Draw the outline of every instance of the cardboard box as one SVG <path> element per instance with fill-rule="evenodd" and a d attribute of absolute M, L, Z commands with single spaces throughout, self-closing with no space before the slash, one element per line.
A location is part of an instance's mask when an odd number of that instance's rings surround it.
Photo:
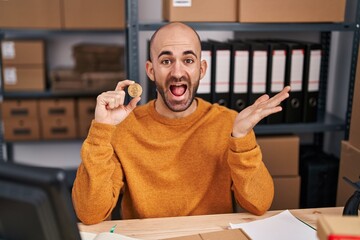
<path fill-rule="evenodd" d="M 245 23 L 245 22 L 250 23 L 288 22 L 344 22 L 346 1 L 342 0 L 319 0 L 315 1 L 311 0 L 304 0 L 300 1 L 296 0 L 273 0 L 269 1 L 265 0 L 239 0 L 238 11 L 238 21 Z"/>
<path fill-rule="evenodd" d="M 90 72 L 80 73 L 76 71 L 69 69 L 60 69 L 58 70 L 53 70 L 50 75 L 51 83 L 51 89 L 54 91 L 73 91 L 75 90 L 85 92 L 96 93 L 100 93 L 103 91 L 114 90 L 118 82 L 125 79 L 126 76 L 124 72 Z"/>
<path fill-rule="evenodd" d="M 300 176 L 292 176 L 290 177 L 273 177 L 275 192 L 274 199 L 270 209 L 273 210 L 297 209 L 298 209 L 300 205 L 300 190 L 301 180 Z"/>
<path fill-rule="evenodd" d="M 340 161 L 339 174 L 337 190 L 337 195 L 336 206 L 345 206 L 347 201 L 354 193 L 357 190 L 349 184 L 343 180 L 343 177 L 347 177 L 349 179 L 353 182 L 357 182 L 360 181 L 360 149 L 359 149 L 352 145 L 347 141 L 342 141 L 341 146 L 341 152 Z"/>
<path fill-rule="evenodd" d="M 45 91 L 45 72 L 44 68 L 40 66 L 36 67 L 28 67 L 8 66 L 4 66 L 2 74 L 3 74 L 3 81 L 4 91 Z"/>
<path fill-rule="evenodd" d="M 14 118 L 18 117 L 25 118 L 38 118 L 38 102 L 35 100 L 4 100 L 2 104 L 2 117 L 3 119 L 8 118 Z"/>
<path fill-rule="evenodd" d="M 237 0 L 217 1 L 219 0 L 206 0 L 206 2 L 199 0 L 163 0 L 163 16 L 164 20 L 170 21 L 205 22 L 237 22 Z"/>
<path fill-rule="evenodd" d="M 92 121 L 94 118 L 96 103 L 96 99 L 94 98 L 81 98 L 77 100 L 78 126 L 78 133 L 80 138 L 86 138 L 89 129 Z"/>
<path fill-rule="evenodd" d="M 64 99 L 42 99 L 39 101 L 40 115 L 42 119 L 45 119 L 55 117 L 63 117 L 74 118 L 75 114 L 75 100 L 72 98 L 68 98 Z"/>
<path fill-rule="evenodd" d="M 257 138 L 257 142 L 261 149 L 263 157 L 263 161 L 267 167 L 269 171 L 272 176 L 295 176 L 299 174 L 299 148 L 300 140 L 298 136 L 292 135 L 287 136 L 263 136 Z"/>
<path fill-rule="evenodd" d="M 55 92 L 56 91 L 84 91 L 86 86 L 86 82 L 82 80 L 82 75 L 79 73 L 71 69 L 55 69 L 50 72 L 50 82 L 51 90 Z"/>
<path fill-rule="evenodd" d="M 251 238 L 241 229 L 229 229 L 227 230 L 219 231 L 204 233 L 193 235 L 180 237 L 168 238 L 165 240 L 221 240 L 248 240 Z"/>
<path fill-rule="evenodd" d="M 105 1 L 91 0 L 63 0 L 64 10 L 63 14 L 64 18 L 64 28 L 67 29 L 125 29 L 125 4 L 124 0 L 109 0 Z"/>
<path fill-rule="evenodd" d="M 61 27 L 60 8 L 61 4 L 61 0 L 9 0 L 5 1 L 0 1 L 0 28 L 28 28 L 51 29 L 60 29 Z"/>
<path fill-rule="evenodd" d="M 317 220 L 317 236 L 319 240 L 338 239 L 350 239 L 354 240 L 358 239 L 360 240 L 360 216 L 334 216 L 320 215 Z"/>
<path fill-rule="evenodd" d="M 45 62 L 44 57 L 45 59 L 44 48 L 44 42 L 40 40 L 3 40 L 1 43 L 1 49 L 3 65 L 7 66 L 8 65 L 39 65 L 43 66 Z"/>
<path fill-rule="evenodd" d="M 18 117 L 14 118 L 5 118 L 3 119 L 4 123 L 4 137 L 5 141 L 9 141 L 30 140 L 39 140 L 40 138 L 40 131 L 39 122 L 37 118 Z"/>
<path fill-rule="evenodd" d="M 354 146 L 359 149 L 360 149 L 360 55 L 358 56 L 357 67 L 357 71 L 356 75 L 353 99 L 352 104 L 353 102 L 352 110 L 350 126 L 349 135 L 349 142 Z"/>
<path fill-rule="evenodd" d="M 60 117 L 55 117 L 43 118 L 41 122 L 41 128 L 42 138 L 46 140 L 57 139 L 74 139 L 77 137 L 75 123 L 76 122 L 74 116 L 58 116 Z"/>

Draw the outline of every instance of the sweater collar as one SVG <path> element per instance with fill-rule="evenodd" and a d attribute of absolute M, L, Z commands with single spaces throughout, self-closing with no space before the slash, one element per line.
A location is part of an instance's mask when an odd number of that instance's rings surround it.
<path fill-rule="evenodd" d="M 201 118 L 206 111 L 211 105 L 200 98 L 195 98 L 195 101 L 197 101 L 197 107 L 195 111 L 191 114 L 185 117 L 181 118 L 174 119 L 165 117 L 161 115 L 156 111 L 155 106 L 155 100 L 153 100 L 148 103 L 148 111 L 151 117 L 156 121 L 166 125 L 178 125 L 189 124 L 194 122 Z"/>

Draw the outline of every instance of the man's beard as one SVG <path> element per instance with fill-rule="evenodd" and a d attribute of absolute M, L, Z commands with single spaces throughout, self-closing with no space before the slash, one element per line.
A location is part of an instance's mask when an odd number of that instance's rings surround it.
<path fill-rule="evenodd" d="M 160 86 L 156 80 L 156 77 L 155 80 L 154 80 L 158 94 L 160 94 L 161 97 L 167 108 L 174 112 L 182 112 L 188 109 L 191 105 L 194 100 L 199 86 L 200 76 L 196 84 L 194 86 L 188 78 L 182 77 L 181 79 L 182 81 L 187 83 L 188 85 L 188 89 L 187 87 L 186 91 L 189 91 L 189 97 L 183 101 L 179 102 L 175 102 L 168 99 L 167 94 L 165 94 L 165 91 L 170 91 L 170 89 L 169 85 L 172 83 L 176 82 L 180 82 L 180 80 L 175 78 L 168 79 L 166 82 L 165 89 L 164 89 Z M 168 93 L 171 94 L 173 93 Z"/>

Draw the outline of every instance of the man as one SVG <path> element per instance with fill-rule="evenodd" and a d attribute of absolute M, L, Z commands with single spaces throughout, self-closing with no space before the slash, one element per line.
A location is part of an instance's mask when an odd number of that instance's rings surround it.
<path fill-rule="evenodd" d="M 137 108 L 140 97 L 133 98 L 128 105 L 124 105 L 125 88 L 135 82 L 128 80 L 120 81 L 115 90 L 100 94 L 97 98 L 95 117 L 81 151 L 82 161 L 79 167 L 73 190 L 73 202 L 78 217 L 84 224 L 93 224 L 107 219 L 115 206 L 121 190 L 123 195 L 121 207 L 123 219 L 225 213 L 232 213 L 232 190 L 239 205 L 246 210 L 257 215 L 263 214 L 271 205 L 274 193 L 273 181 L 262 160 L 261 152 L 252 129 L 262 118 L 281 110 L 280 103 L 289 96 L 289 86 L 271 99 L 266 95 L 262 96 L 251 106 L 239 113 L 216 104 L 211 104 L 195 97 L 200 80 L 205 74 L 207 67 L 206 61 L 201 61 L 201 47 L 199 37 L 193 29 L 182 23 L 171 23 L 161 28 L 153 35 L 150 45 L 150 60 L 146 64 L 147 75 L 156 85 L 158 93 L 157 99 Z"/>

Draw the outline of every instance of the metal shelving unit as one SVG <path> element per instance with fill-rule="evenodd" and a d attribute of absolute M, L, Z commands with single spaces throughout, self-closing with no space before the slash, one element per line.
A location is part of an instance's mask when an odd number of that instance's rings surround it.
<path fill-rule="evenodd" d="M 360 39 L 360 3 L 356 3 L 356 12 L 355 21 L 340 23 L 255 23 L 201 23 L 193 22 L 188 24 L 198 31 L 227 31 L 250 32 L 321 32 L 321 44 L 327 49 L 324 63 L 325 65 L 320 86 L 319 109 L 319 118 L 317 122 L 313 123 L 284 124 L 272 125 L 259 125 L 255 127 L 255 131 L 260 134 L 291 133 L 311 133 L 320 134 L 330 131 L 344 131 L 347 140 L 349 130 L 352 104 L 359 43 Z M 329 49 L 331 38 L 331 32 L 352 32 L 353 36 L 352 51 L 350 71 L 349 88 L 347 110 L 345 121 L 325 112 L 326 101 L 327 77 Z M 139 79 L 139 31 L 154 31 L 166 23 L 165 22 L 151 23 L 139 23 L 138 16 L 138 11 L 139 5 L 138 0 L 126 0 L 126 16 L 127 24 L 125 32 L 126 38 L 127 77 L 130 79 Z M 7 29 L 0 29 L 0 39 L 4 39 L 9 33 L 12 36 L 21 36 L 25 38 L 34 38 L 50 36 L 59 34 L 63 35 L 80 34 L 109 34 L 120 33 L 123 31 L 93 30 L 47 30 Z M 0 99 L 10 99 L 43 98 L 56 97 L 77 97 L 94 96 L 98 93 L 65 93 L 48 91 L 33 93 L 5 93 L 0 87 Z M 6 144 L 7 151 L 12 151 L 11 143 L 4 142 L 3 138 L 2 129 L 0 129 L 0 145 Z M 4 155 L 0 147 L 0 161 L 4 161 Z"/>
<path fill-rule="evenodd" d="M 79 35 L 83 36 L 98 35 L 105 35 L 124 34 L 126 30 L 105 30 L 101 29 L 91 30 L 66 30 L 60 29 L 56 30 L 46 29 L 20 29 L 2 28 L 0 31 L 0 40 L 9 39 L 47 39 L 56 36 L 68 36 Z M 68 98 L 91 97 L 95 97 L 101 92 L 71 91 L 62 92 L 60 91 L 52 91 L 48 89 L 44 91 L 34 92 L 4 92 L 1 83 L 0 85 L 0 102 L 6 99 L 33 99 L 56 98 Z M 4 155 L 3 147 L 0 148 L 0 161 L 14 161 L 14 143 L 23 142 L 26 141 L 19 141 L 13 142 L 9 141 L 5 141 L 3 137 L 3 130 L 1 126 L 0 131 L 0 147 L 5 145 L 6 153 L 6 159 Z M 2 69 L 2 63 L 0 57 L 0 69 Z M 0 74 L 0 82 L 2 82 L 2 74 Z M 36 142 L 45 142 L 45 140 L 39 140 Z M 53 140 L 49 142 L 54 142 L 59 140 Z M 60 140 L 63 141 L 72 141 L 70 140 Z M 79 139 L 74 139 L 75 141 L 79 141 Z M 47 79 L 45 80 L 48 82 L 50 81 Z M 0 122 L 2 122 L 1 118 Z"/>
<path fill-rule="evenodd" d="M 219 23 L 193 22 L 187 23 L 196 30 L 203 31 L 227 31 L 250 32 L 317 32 L 321 33 L 321 43 L 324 47 L 325 51 L 325 57 L 322 63 L 323 70 L 321 74 L 321 78 L 319 98 L 319 118 L 317 122 L 313 123 L 282 124 L 274 125 L 259 125 L 255 127 L 256 133 L 261 134 L 294 133 L 309 133 L 322 134 L 329 131 L 345 131 L 345 137 L 347 140 L 350 122 L 352 101 L 353 89 L 355 78 L 359 39 L 360 15 L 360 4 L 356 3 L 356 17 L 355 21 L 339 23 Z M 349 88 L 348 107 L 345 121 L 331 114 L 327 113 L 325 109 L 326 105 L 327 77 L 331 36 L 331 32 L 352 32 L 354 35 L 352 47 L 352 55 L 351 72 L 349 82 Z M 128 76 L 132 79 L 139 79 L 139 48 L 138 31 L 154 31 L 165 24 L 167 22 L 149 23 L 139 23 L 138 18 L 138 0 L 127 0 L 126 2 L 128 11 L 127 20 L 128 68 Z"/>

